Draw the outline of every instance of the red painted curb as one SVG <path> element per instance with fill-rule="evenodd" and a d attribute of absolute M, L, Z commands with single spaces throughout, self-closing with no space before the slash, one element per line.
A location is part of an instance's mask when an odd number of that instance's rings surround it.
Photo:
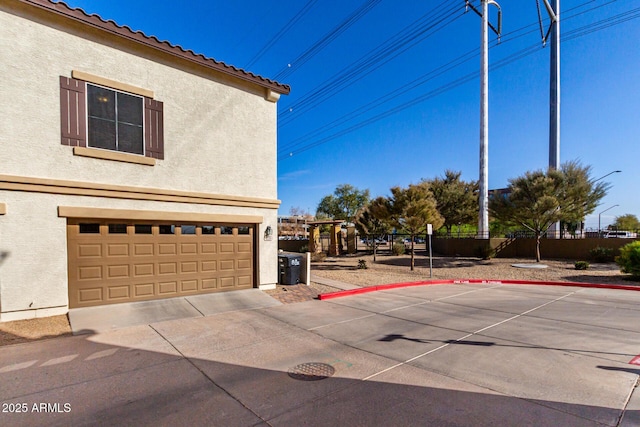
<path fill-rule="evenodd" d="M 465 279 L 463 280 L 433 280 L 413 282 L 407 282 L 374 286 L 328 293 L 318 295 L 318 299 L 323 300 L 379 291 L 417 286 L 424 286 L 446 284 L 500 284 L 523 285 L 558 286 L 592 288 L 640 291 L 640 286 L 634 286 L 569 282 L 536 281 L 516 280 L 498 280 L 476 279 Z"/>

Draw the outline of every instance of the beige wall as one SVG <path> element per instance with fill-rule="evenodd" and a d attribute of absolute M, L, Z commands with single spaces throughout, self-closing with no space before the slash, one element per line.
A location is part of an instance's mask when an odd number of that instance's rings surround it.
<path fill-rule="evenodd" d="M 265 100 L 263 88 L 217 75 L 213 72 L 137 45 L 94 32 L 84 39 L 79 24 L 63 25 L 59 17 L 48 23 L 49 15 L 40 13 L 32 20 L 24 18 L 25 5 L 10 14 L 6 5 L 0 5 L 0 119 L 0 175 L 97 183 L 265 199 L 277 203 L 276 152 L 276 103 Z M 277 212 L 275 207 L 243 207 L 193 203 L 179 203 L 99 197 L 50 194 L 28 191 L 7 191 L 0 189 L 0 201 L 8 212 L 0 217 L 0 321 L 64 313 L 67 309 L 66 219 L 57 216 L 57 206 L 71 206 L 260 216 L 264 220 L 258 227 L 259 285 L 268 286 L 277 283 L 277 239 L 266 241 L 262 237 L 267 226 L 277 229 Z M 60 101 L 59 76 L 70 76 L 73 69 L 153 91 L 154 98 L 164 103 L 164 136 L 165 158 L 151 166 L 98 159 L 73 155 L 73 148 L 60 144 Z"/>

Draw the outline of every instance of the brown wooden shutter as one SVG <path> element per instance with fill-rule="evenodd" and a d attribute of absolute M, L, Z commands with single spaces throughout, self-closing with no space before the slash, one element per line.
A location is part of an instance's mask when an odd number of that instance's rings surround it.
<path fill-rule="evenodd" d="M 145 156 L 158 159 L 164 159 L 163 123 L 163 103 L 149 98 L 145 98 Z"/>
<path fill-rule="evenodd" d="M 85 90 L 86 86 L 85 82 L 71 78 L 60 76 L 61 123 L 61 143 L 64 145 L 86 147 L 86 109 Z"/>

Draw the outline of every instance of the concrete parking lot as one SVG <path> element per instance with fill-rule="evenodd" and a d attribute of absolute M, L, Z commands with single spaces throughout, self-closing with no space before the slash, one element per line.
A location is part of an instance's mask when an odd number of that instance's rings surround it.
<path fill-rule="evenodd" d="M 423 425 L 450 426 L 640 426 L 640 391 L 636 390 L 640 366 L 640 292 L 572 287 L 493 284 L 453 284 L 411 287 L 327 300 L 232 311 L 123 328 L 111 331 L 3 347 L 0 353 L 0 425 L 103 425 L 336 426 Z"/>

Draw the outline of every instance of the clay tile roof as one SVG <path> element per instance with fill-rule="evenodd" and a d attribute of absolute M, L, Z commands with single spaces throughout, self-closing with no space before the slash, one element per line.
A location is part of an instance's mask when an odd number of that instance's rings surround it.
<path fill-rule="evenodd" d="M 74 20 L 147 46 L 199 64 L 237 78 L 256 84 L 285 95 L 290 92 L 290 86 L 274 81 L 225 63 L 185 49 L 181 46 L 172 44 L 168 41 L 159 39 L 154 36 L 149 36 L 140 31 L 135 31 L 125 25 L 118 25 L 114 20 L 105 20 L 97 14 L 87 14 L 82 8 L 72 8 L 62 1 L 46 0 L 17 0 L 23 3 L 38 7 Z"/>

